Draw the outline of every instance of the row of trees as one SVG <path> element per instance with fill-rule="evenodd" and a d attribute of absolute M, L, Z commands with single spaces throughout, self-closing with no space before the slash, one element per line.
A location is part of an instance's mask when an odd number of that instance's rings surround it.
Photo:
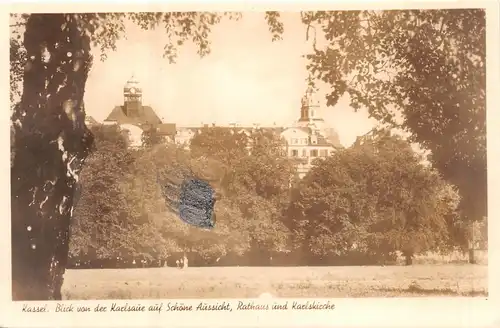
<path fill-rule="evenodd" d="M 332 88 L 328 99 L 329 105 L 334 105 L 341 95 L 349 94 L 354 108 L 364 107 L 378 120 L 408 131 L 412 139 L 431 151 L 431 163 L 446 180 L 457 186 L 462 200 L 460 204 L 464 224 L 469 227 L 486 216 L 486 111 L 485 107 L 486 37 L 485 9 L 444 9 L 438 10 L 341 11 L 300 12 L 304 24 L 326 42 L 324 48 L 311 49 L 309 71 Z M 222 17 L 237 18 L 241 15 L 197 12 L 167 13 L 136 13 L 32 14 L 18 15 L 12 25 L 11 54 L 11 93 L 16 94 L 18 85 L 22 82 L 21 102 L 13 105 L 12 160 L 11 164 L 12 212 L 12 258 L 13 296 L 16 300 L 59 299 L 68 253 L 69 226 L 78 179 L 93 138 L 84 123 L 83 95 L 94 55 L 104 56 L 124 34 L 124 20 L 130 19 L 145 29 L 163 28 L 169 36 L 165 55 L 171 60 L 175 59 L 175 49 L 190 40 L 198 46 L 198 53 L 203 56 L 210 52 L 208 40 L 212 26 L 219 23 Z M 284 28 L 278 12 L 266 12 L 264 16 L 269 25 L 273 40 L 279 40 Z M 100 54 L 91 53 L 91 43 L 100 48 Z M 37 243 L 36 248 L 32 247 L 34 239 Z M 385 70 L 390 76 L 379 73 Z"/>
<path fill-rule="evenodd" d="M 101 126 L 93 129 L 97 147 L 82 175 L 82 194 L 74 214 L 70 252 L 71 257 L 92 258 L 128 258 L 163 259 L 176 252 L 196 253 L 205 258 L 217 258 L 232 252 L 242 255 L 254 245 L 264 245 L 268 249 L 278 250 L 286 245 L 283 237 L 284 226 L 279 220 L 277 204 L 282 193 L 276 189 L 288 185 L 280 181 L 278 186 L 259 180 L 265 176 L 259 173 L 259 157 L 254 158 L 253 163 L 247 160 L 251 158 L 245 151 L 237 155 L 237 147 L 223 155 L 217 160 L 200 154 L 194 155 L 173 145 L 158 145 L 135 149 L 128 148 L 126 138 L 117 127 Z M 209 181 L 221 195 L 216 207 L 216 227 L 212 230 L 201 229 L 187 224 L 179 219 L 177 207 L 171 205 L 179 198 L 180 187 L 184 179 L 192 177 Z M 263 195 L 272 195 L 266 199 Z"/>
<path fill-rule="evenodd" d="M 193 138 L 190 152 L 172 145 L 150 143 L 140 149 L 129 149 L 126 136 L 115 126 L 100 126 L 93 129 L 97 147 L 82 175 L 82 194 L 74 214 L 70 253 L 76 259 L 138 258 L 150 260 L 165 259 L 174 253 L 196 254 L 207 262 L 233 255 L 264 262 L 275 253 L 290 253 L 289 264 L 333 263 L 341 259 L 354 261 L 364 257 L 364 263 L 380 263 L 393 260 L 398 251 L 404 254 L 409 265 L 413 255 L 430 250 L 447 251 L 456 246 L 464 246 L 458 206 L 460 201 L 457 191 L 440 177 L 438 172 L 422 164 L 422 159 L 411 148 L 409 143 L 384 131 L 359 139 L 355 145 L 325 159 L 318 159 L 304 180 L 297 179 L 292 159 L 287 158 L 283 151 L 284 143 L 273 132 L 259 131 L 249 137 L 221 128 L 204 129 Z M 183 179 L 196 177 L 210 182 L 220 196 L 215 208 L 216 224 L 214 229 L 200 229 L 180 221 L 175 205 Z M 144 139 L 159 140 L 150 132 Z"/>

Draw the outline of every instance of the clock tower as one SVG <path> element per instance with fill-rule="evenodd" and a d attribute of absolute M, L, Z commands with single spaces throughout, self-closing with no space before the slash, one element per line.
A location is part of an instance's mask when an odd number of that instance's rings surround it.
<path fill-rule="evenodd" d="M 124 109 L 126 116 L 131 117 L 129 118 L 136 117 L 141 117 L 143 108 L 142 103 L 142 89 L 137 81 L 133 75 L 127 82 L 123 89 L 124 97 Z"/>
<path fill-rule="evenodd" d="M 108 117 L 104 120 L 103 124 L 117 124 L 124 130 L 128 130 L 131 134 L 135 144 L 140 144 L 142 132 L 154 129 L 162 137 L 168 137 L 168 140 L 174 140 L 177 132 L 175 124 L 171 123 L 163 123 L 163 122 L 152 107 L 143 104 L 143 89 L 133 74 L 132 76 L 126 83 L 123 88 L 123 104 L 114 107 Z"/>
<path fill-rule="evenodd" d="M 321 131 L 325 123 L 323 119 L 320 114 L 320 104 L 317 98 L 316 99 L 315 90 L 310 82 L 305 94 L 302 99 L 301 104 L 301 110 L 300 117 L 298 121 L 298 126 L 310 128 L 315 131 Z"/>

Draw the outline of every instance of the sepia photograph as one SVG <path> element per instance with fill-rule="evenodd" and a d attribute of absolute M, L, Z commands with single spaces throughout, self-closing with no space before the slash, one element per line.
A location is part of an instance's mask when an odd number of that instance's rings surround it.
<path fill-rule="evenodd" d="M 10 185 L 12 301 L 31 301 L 330 298 L 488 297 L 488 194 L 486 124 L 486 10 L 481 8 L 286 11 L 42 12 L 10 12 Z"/>

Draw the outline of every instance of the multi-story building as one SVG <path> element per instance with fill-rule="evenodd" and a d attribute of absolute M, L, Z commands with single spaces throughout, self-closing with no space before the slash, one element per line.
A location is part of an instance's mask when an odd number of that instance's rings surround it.
<path fill-rule="evenodd" d="M 318 158 L 326 158 L 335 152 L 339 147 L 330 142 L 323 135 L 316 132 L 310 128 L 304 127 L 292 127 L 283 131 L 281 135 L 285 138 L 287 146 L 287 153 L 288 157 L 295 159 L 297 163 L 297 169 L 300 179 L 311 169 L 314 160 Z"/>
<path fill-rule="evenodd" d="M 309 86 L 302 100 L 302 104 L 299 118 L 293 126 L 285 129 L 280 135 L 285 139 L 287 146 L 287 155 L 297 160 L 297 168 L 299 177 L 302 178 L 310 169 L 315 158 L 324 158 L 329 156 L 342 147 L 339 140 L 338 135 L 333 129 L 327 127 L 323 118 L 319 115 L 320 111 L 319 101 L 315 98 L 315 94 L 313 88 Z"/>
<path fill-rule="evenodd" d="M 116 106 L 104 121 L 105 124 L 119 124 L 123 129 L 128 130 L 133 146 L 141 145 L 142 132 L 154 129 L 166 140 L 188 148 L 193 137 L 204 129 L 214 127 L 230 129 L 234 133 L 243 133 L 249 136 L 257 130 L 267 130 L 281 136 L 285 142 L 286 155 L 296 160 L 299 177 L 303 177 L 308 172 L 316 158 L 325 158 L 341 147 L 337 133 L 326 125 L 320 114 L 320 108 L 319 101 L 315 99 L 315 91 L 309 86 L 302 100 L 299 119 L 289 127 L 276 126 L 261 126 L 257 124 L 250 126 L 241 126 L 235 123 L 224 126 L 217 126 L 213 124 L 204 124 L 194 127 L 178 127 L 173 123 L 164 123 L 150 106 L 143 106 L 142 101 L 142 90 L 138 82 L 132 77 L 123 88 L 124 98 L 124 105 Z"/>
<path fill-rule="evenodd" d="M 317 158 L 324 158 L 330 155 L 338 149 L 342 148 L 337 133 L 326 125 L 324 119 L 319 115 L 320 111 L 319 101 L 315 100 L 315 94 L 313 89 L 309 87 L 303 99 L 299 119 L 291 127 L 267 126 L 263 127 L 256 124 L 252 126 L 241 126 L 237 124 L 230 124 L 227 126 L 220 126 L 204 124 L 198 127 L 178 127 L 175 142 L 179 145 L 183 145 L 188 148 L 192 138 L 204 128 L 214 127 L 231 129 L 235 133 L 245 133 L 248 137 L 255 131 L 260 129 L 271 131 L 278 134 L 284 139 L 286 146 L 286 154 L 291 158 L 296 159 L 298 174 L 301 179 L 311 168 L 313 161 Z"/>
<path fill-rule="evenodd" d="M 164 123 L 150 106 L 144 106 L 142 102 L 142 89 L 138 81 L 132 76 L 123 88 L 124 101 L 123 105 L 116 106 L 104 121 L 104 124 L 119 124 L 123 130 L 128 130 L 132 146 L 140 146 L 142 143 L 142 133 L 151 129 L 155 129 L 159 135 L 165 138 L 166 142 L 175 140 L 176 131 L 176 127 L 175 123 Z"/>

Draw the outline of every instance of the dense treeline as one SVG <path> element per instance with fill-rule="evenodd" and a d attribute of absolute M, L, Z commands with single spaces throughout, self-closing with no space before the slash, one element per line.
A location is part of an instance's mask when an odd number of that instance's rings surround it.
<path fill-rule="evenodd" d="M 192 265 L 274 265 L 378 264 L 394 262 L 397 252 L 402 252 L 410 265 L 413 255 L 430 250 L 447 251 L 461 243 L 454 233 L 460 226 L 458 206 L 460 200 L 455 188 L 445 182 L 436 171 L 422 164 L 422 159 L 411 148 L 408 142 L 386 132 L 380 132 L 358 140 L 356 144 L 325 159 L 317 159 L 312 169 L 303 180 L 297 179 L 292 160 L 284 155 L 284 142 L 271 132 L 260 131 L 249 136 L 231 133 L 228 129 L 213 128 L 204 130 L 194 137 L 189 151 L 163 142 L 154 136 L 144 135 L 145 146 L 138 149 L 129 147 L 127 138 L 117 126 L 99 126 L 92 129 L 96 139 L 95 148 L 81 177 L 80 194 L 71 229 L 70 257 L 74 265 L 85 267 L 94 263 L 98 266 L 152 266 L 175 265 L 175 260 L 185 255 Z M 176 199 L 182 180 L 189 177 L 195 177 L 209 181 L 219 196 L 215 207 L 216 227 L 209 230 L 190 226 L 179 219 L 177 210 L 165 197 Z M 164 195 L 166 183 L 173 186 Z"/>

